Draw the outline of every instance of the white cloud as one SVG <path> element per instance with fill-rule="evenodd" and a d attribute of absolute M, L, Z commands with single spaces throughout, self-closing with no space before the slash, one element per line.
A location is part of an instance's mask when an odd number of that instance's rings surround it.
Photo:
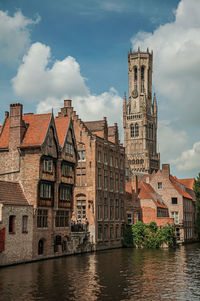
<path fill-rule="evenodd" d="M 165 105 L 171 105 L 173 110 L 178 108 L 179 117 L 184 119 L 188 123 L 199 123 L 200 119 L 198 113 L 200 109 L 199 95 L 200 61 L 200 0 L 181 0 L 175 12 L 175 20 L 159 27 L 152 33 L 139 32 L 136 36 L 132 38 L 132 43 L 134 50 L 139 46 L 144 50 L 148 47 L 154 51 L 154 85 L 159 95 L 168 99 L 168 103 Z"/>
<path fill-rule="evenodd" d="M 200 142 L 196 142 L 193 146 L 192 148 L 182 152 L 181 156 L 177 159 L 172 162 L 176 165 L 176 166 L 178 170 L 183 171 L 199 170 L 200 168 Z"/>
<path fill-rule="evenodd" d="M 0 11 L 0 61 L 6 63 L 12 64 L 18 62 L 19 58 L 25 53 L 30 42 L 30 34 L 28 26 L 31 24 L 35 24 L 40 21 L 40 17 L 38 17 L 34 20 L 27 18 L 19 11 L 14 14 L 13 17 L 8 15 L 8 12 Z"/>
<path fill-rule="evenodd" d="M 63 100 L 68 98 L 72 99 L 74 108 L 83 120 L 92 120 L 101 119 L 106 115 L 108 118 L 108 122 L 116 122 L 122 118 L 122 100 L 115 89 L 113 88 L 99 95 L 92 95 L 90 92 L 80 71 L 80 67 L 77 61 L 72 57 L 68 56 L 64 60 L 60 61 L 51 62 L 51 54 L 50 47 L 40 43 L 35 43 L 30 48 L 26 56 L 24 56 L 22 65 L 19 68 L 16 77 L 12 79 L 13 88 L 16 95 L 18 97 L 25 102 L 37 102 L 37 111 L 38 113 L 50 111 L 53 107 L 56 111 L 63 106 Z M 53 65 L 50 66 L 50 61 Z"/>
<path fill-rule="evenodd" d="M 188 139 L 186 132 L 183 130 L 175 129 L 175 127 L 171 121 L 169 120 L 162 120 L 161 122 L 160 120 L 158 131 L 159 151 L 161 155 L 161 159 L 163 163 L 171 163 L 182 151 L 187 145 Z"/>

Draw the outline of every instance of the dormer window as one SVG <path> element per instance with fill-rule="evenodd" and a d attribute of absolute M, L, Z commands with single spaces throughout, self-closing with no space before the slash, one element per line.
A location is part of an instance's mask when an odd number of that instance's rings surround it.
<path fill-rule="evenodd" d="M 43 164 L 43 171 L 45 172 L 52 173 L 53 171 L 53 160 L 51 159 L 44 159 Z"/>
<path fill-rule="evenodd" d="M 72 156 L 73 154 L 73 145 L 70 143 L 66 143 L 66 154 Z"/>

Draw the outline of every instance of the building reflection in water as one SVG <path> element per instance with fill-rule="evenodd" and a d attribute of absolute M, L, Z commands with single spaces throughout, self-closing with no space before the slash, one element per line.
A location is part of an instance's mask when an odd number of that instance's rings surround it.
<path fill-rule="evenodd" d="M 57 300 L 61 301 L 68 300 L 140 300 L 195 300 L 200 300 L 200 244 L 193 244 L 193 245 L 181 247 L 176 250 L 146 250 L 124 249 L 111 250 L 90 254 L 68 257 L 5 268 L 0 269 L 0 300 L 5 301 L 21 301 L 44 300 L 52 301 Z"/>

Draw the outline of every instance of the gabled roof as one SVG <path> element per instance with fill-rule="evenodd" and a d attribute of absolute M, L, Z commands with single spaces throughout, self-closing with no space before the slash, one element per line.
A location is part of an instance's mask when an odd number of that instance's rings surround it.
<path fill-rule="evenodd" d="M 100 120 L 98 121 L 90 121 L 86 122 L 88 121 L 84 122 L 84 123 L 88 129 L 92 132 L 96 132 L 101 131 L 104 129 L 105 121 L 106 120 Z"/>
<path fill-rule="evenodd" d="M 63 117 L 55 118 L 56 132 L 57 130 L 58 139 L 60 146 L 63 147 L 65 142 L 65 140 L 67 133 L 70 121 L 70 118 L 66 116 L 67 117 Z"/>
<path fill-rule="evenodd" d="M 190 178 L 186 179 L 175 179 L 187 188 L 194 190 L 193 189 L 195 179 L 193 178 Z"/>
<path fill-rule="evenodd" d="M 142 181 L 139 181 L 139 199 L 148 199 L 152 200 L 156 207 L 163 208 L 167 209 L 167 206 L 160 200 L 156 197 L 156 193 L 150 184 L 148 184 Z"/>
<path fill-rule="evenodd" d="M 4 181 L 0 181 L 0 203 L 14 205 L 29 205 L 19 184 L 19 183 L 8 182 Z"/>
<path fill-rule="evenodd" d="M 191 195 L 186 191 L 184 191 L 179 182 L 179 180 L 171 175 L 170 174 L 170 178 L 169 176 L 171 182 L 174 187 L 179 193 L 181 195 L 186 198 L 191 199 L 193 199 Z"/>
<path fill-rule="evenodd" d="M 50 113 L 48 114 L 27 114 L 23 115 L 22 119 L 23 119 L 25 123 L 27 128 L 22 142 L 20 146 L 22 147 L 39 146 L 43 143 L 51 120 L 52 114 Z M 0 148 L 7 148 L 9 147 L 10 125 L 10 117 L 8 117 L 5 123 L 5 125 L 2 132 L 0 136 Z"/>
<path fill-rule="evenodd" d="M 28 127 L 25 134 L 24 138 L 21 144 L 22 147 L 29 146 L 38 146 L 42 145 L 46 136 L 50 121 L 51 121 L 52 114 L 50 113 L 46 114 L 28 114 L 23 116 L 23 119 Z"/>

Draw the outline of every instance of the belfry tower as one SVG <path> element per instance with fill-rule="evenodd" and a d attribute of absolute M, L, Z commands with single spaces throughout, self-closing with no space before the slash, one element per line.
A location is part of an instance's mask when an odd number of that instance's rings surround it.
<path fill-rule="evenodd" d="M 123 110 L 124 143 L 129 167 L 133 174 L 142 174 L 151 173 L 155 170 L 158 170 L 160 166 L 160 157 L 158 152 L 157 154 L 157 102 L 155 94 L 154 94 L 152 102 L 152 83 L 153 61 L 153 52 L 150 53 L 148 48 L 146 52 L 141 52 L 139 48 L 137 52 L 132 52 L 132 49 L 128 54 L 128 63 L 129 85 L 129 96 L 127 101 L 126 94 L 124 95 Z"/>

